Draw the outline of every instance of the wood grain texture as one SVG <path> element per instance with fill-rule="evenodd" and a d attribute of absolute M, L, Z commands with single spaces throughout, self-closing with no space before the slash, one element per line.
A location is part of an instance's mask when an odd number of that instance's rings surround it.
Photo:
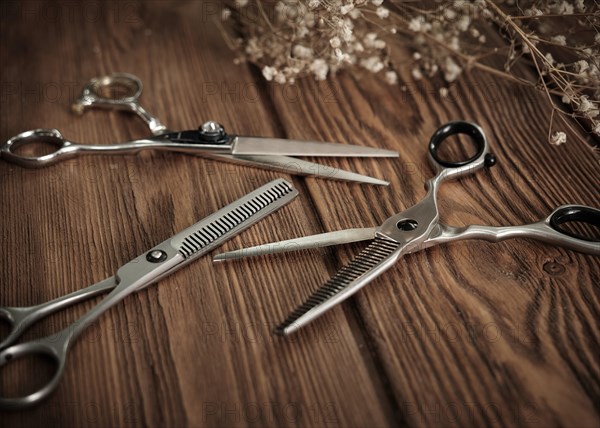
<path fill-rule="evenodd" d="M 598 426 L 600 409 L 600 265 L 597 258 L 529 241 L 509 241 L 498 244 L 465 241 L 410 255 L 359 294 L 287 340 L 271 336 L 270 329 L 365 245 L 359 244 L 215 265 L 206 257 L 114 307 L 74 345 L 61 386 L 46 402 L 28 411 L 0 413 L 1 426 L 416 426 Z M 557 148 L 546 144 L 548 109 L 542 96 L 480 74 L 466 74 L 450 88 L 450 97 L 439 97 L 440 80 L 412 82 L 409 64 L 400 66 L 401 84 L 393 88 L 373 78 L 345 74 L 321 84 L 306 79 L 289 88 L 267 84 L 253 67 L 235 65 L 212 20 L 218 17 L 216 2 L 149 2 L 3 3 L 0 29 L 1 141 L 30 128 L 55 127 L 72 140 L 99 144 L 147 135 L 143 125 L 126 115 L 96 111 L 77 118 L 68 109 L 83 84 L 92 76 L 118 71 L 135 73 L 144 83 L 143 105 L 174 129 L 185 129 L 213 117 L 240 134 L 330 140 L 399 150 L 401 159 L 319 160 L 324 163 L 391 180 L 389 189 L 286 176 L 301 192 L 301 198 L 224 245 L 223 250 L 342 228 L 375 225 L 424 196 L 423 182 L 432 172 L 426 162 L 426 141 L 439 124 L 454 119 L 470 119 L 482 125 L 499 160 L 496 168 L 443 185 L 440 194 L 443 221 L 453 224 L 517 224 L 543 218 L 556 206 L 567 202 L 598 206 L 598 158 L 585 143 L 585 135 L 568 134 L 569 143 Z M 178 154 L 146 153 L 131 157 L 79 158 L 42 170 L 27 170 L 0 161 L 0 305 L 31 305 L 62 295 L 113 274 L 123 262 L 280 174 Z M 68 324 L 96 304 L 92 300 L 53 316 L 26 334 L 24 339 L 38 337 Z M 36 365 L 22 364 L 0 372 L 2 391 L 12 391 L 19 380 L 34 383 L 45 371 Z"/>

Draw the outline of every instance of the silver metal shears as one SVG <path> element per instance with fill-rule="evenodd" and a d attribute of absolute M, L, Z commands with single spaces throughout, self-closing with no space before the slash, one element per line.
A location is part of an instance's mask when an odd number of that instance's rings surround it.
<path fill-rule="evenodd" d="M 117 73 L 92 79 L 85 87 L 82 94 L 72 107 L 74 112 L 82 114 L 90 108 L 114 109 L 134 113 L 146 123 L 152 135 L 146 138 L 110 145 L 85 145 L 67 141 L 57 129 L 37 129 L 24 132 L 9 139 L 0 149 L 0 154 L 3 159 L 21 166 L 34 168 L 46 166 L 81 155 L 130 154 L 149 149 L 188 153 L 251 166 L 281 171 L 290 174 L 381 185 L 390 184 L 385 181 L 363 175 L 294 158 L 294 156 L 345 157 L 398 157 L 398 153 L 390 150 L 345 144 L 260 137 L 247 137 L 228 134 L 222 125 L 214 121 L 205 122 L 197 129 L 174 132 L 170 130 L 138 103 L 143 89 L 140 79 L 130 74 Z M 19 153 L 19 147 L 40 142 L 46 143 L 57 148 L 54 152 L 40 156 L 27 156 Z"/>
<path fill-rule="evenodd" d="M 217 255 L 213 260 L 218 261 L 348 243 L 366 240 L 374 240 L 354 260 L 340 270 L 317 291 L 289 315 L 287 319 L 274 330 L 277 334 L 288 335 L 312 321 L 334 306 L 348 298 L 388 269 L 405 254 L 413 253 L 438 244 L 470 239 L 478 239 L 496 242 L 514 238 L 527 238 L 598 256 L 600 252 L 600 243 L 597 237 L 585 236 L 565 228 L 566 223 L 573 222 L 592 228 L 600 228 L 600 209 L 578 205 L 567 205 L 556 208 L 548 217 L 533 224 L 499 227 L 472 225 L 464 227 L 454 227 L 440 223 L 437 199 L 437 193 L 440 186 L 446 180 L 471 174 L 485 166 L 493 166 L 497 160 L 489 151 L 488 142 L 481 128 L 475 124 L 460 121 L 447 123 L 436 131 L 429 142 L 429 161 L 437 174 L 426 182 L 427 193 L 423 200 L 414 206 L 387 219 L 380 227 L 352 229 L 298 238 L 234 251 Z M 451 162 L 440 157 L 440 148 L 445 139 L 454 134 L 467 134 L 477 146 L 477 153 L 469 159 Z"/>
<path fill-rule="evenodd" d="M 35 392 L 23 397 L 11 398 L 0 397 L 0 408 L 11 409 L 23 408 L 34 404 L 45 398 L 57 387 L 65 368 L 68 352 L 79 335 L 106 311 L 129 295 L 142 289 L 160 280 L 212 250 L 294 199 L 298 193 L 286 180 L 278 179 L 261 187 L 181 232 L 120 267 L 115 275 L 88 287 L 39 305 L 28 307 L 0 307 L 0 317 L 12 324 L 12 331 L 0 344 L 0 368 L 14 359 L 34 354 L 50 357 L 56 364 L 56 371 L 48 383 Z M 111 292 L 101 302 L 77 321 L 58 333 L 39 339 L 10 346 L 32 325 L 48 315 L 77 303 L 107 292 Z"/>

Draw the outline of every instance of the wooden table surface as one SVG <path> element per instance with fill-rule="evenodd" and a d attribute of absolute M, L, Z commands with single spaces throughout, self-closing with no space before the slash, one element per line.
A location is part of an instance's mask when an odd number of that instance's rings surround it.
<path fill-rule="evenodd" d="M 423 182 L 433 173 L 426 160 L 426 143 L 433 130 L 448 120 L 469 119 L 483 126 L 499 162 L 494 168 L 444 185 L 439 195 L 443 221 L 453 224 L 518 224 L 544 218 L 556 205 L 576 203 L 598 206 L 600 164 L 585 133 L 568 132 L 568 143 L 556 148 L 546 142 L 549 107 L 541 94 L 505 83 L 486 74 L 466 74 L 450 87 L 450 97 L 439 97 L 440 79 L 412 81 L 409 53 L 397 49 L 401 85 L 391 87 L 377 78 L 343 73 L 327 82 L 301 81 L 295 86 L 268 85 L 255 67 L 233 64 L 234 54 L 228 50 L 214 22 L 219 17 L 218 2 L 1 2 L 1 142 L 27 129 L 56 127 L 71 140 L 98 145 L 147 135 L 143 123 L 122 113 L 95 111 L 76 118 L 68 108 L 90 77 L 120 71 L 136 74 L 144 83 L 143 105 L 173 129 L 186 129 L 213 117 L 239 134 L 337 141 L 398 150 L 400 159 L 318 160 L 324 163 L 391 180 L 390 187 L 367 186 L 292 176 L 173 153 L 79 158 L 45 169 L 29 170 L 0 161 L 0 305 L 35 305 L 110 276 L 123 263 L 258 186 L 283 175 L 302 193 L 294 202 L 227 243 L 221 250 L 344 228 L 376 225 L 392 214 L 414 204 L 424 195 Z M 39 426 L 467 426 L 599 426 L 600 400 L 600 265 L 598 258 L 530 241 L 511 241 L 496 244 L 474 241 L 438 247 L 407 256 L 367 288 L 288 340 L 272 336 L 270 330 L 365 245 L 359 244 L 214 265 L 208 256 L 117 305 L 84 334 L 72 349 L 62 382 L 53 395 L 37 407 L 22 411 L 0 413 L 2 427 Z M 34 360 L 19 360 L 2 369 L 0 379 L 4 396 L 37 386 L 50 368 Z M 48 318 L 25 335 L 30 340 L 70 324 L 99 301 L 94 299 Z"/>

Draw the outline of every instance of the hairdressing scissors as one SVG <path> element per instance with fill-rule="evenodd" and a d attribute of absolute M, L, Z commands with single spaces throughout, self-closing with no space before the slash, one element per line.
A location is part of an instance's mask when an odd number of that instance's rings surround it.
<path fill-rule="evenodd" d="M 102 314 L 127 296 L 144 288 L 167 276 L 215 248 L 294 199 L 298 193 L 286 180 L 278 179 L 259 188 L 181 232 L 120 267 L 115 275 L 88 287 L 36 306 L 19 308 L 13 307 L 0 307 L 0 316 L 12 324 L 12 330 L 8 337 L 0 343 L 0 368 L 13 359 L 33 354 L 48 356 L 56 362 L 56 371 L 48 383 L 32 394 L 16 398 L 0 398 L 0 408 L 22 408 L 36 403 L 48 396 L 57 386 L 65 368 L 68 351 L 78 336 Z M 111 291 L 99 304 L 70 326 L 55 334 L 37 340 L 10 346 L 25 330 L 43 317 L 74 304 Z"/>
<path fill-rule="evenodd" d="M 319 247 L 368 240 L 374 240 L 354 260 L 340 270 L 301 305 L 291 313 L 287 319 L 274 330 L 276 334 L 287 335 L 299 329 L 349 297 L 387 270 L 404 255 L 422 250 L 435 245 L 469 239 L 479 239 L 497 242 L 513 238 L 528 238 L 586 253 L 600 256 L 600 242 L 593 237 L 585 237 L 564 228 L 565 223 L 576 222 L 596 228 L 600 227 L 600 210 L 582 205 L 569 205 L 558 207 L 546 218 L 536 223 L 519 226 L 496 227 L 476 225 L 453 227 L 440 223 L 437 200 L 437 193 L 440 186 L 446 180 L 471 174 L 485 166 L 495 165 L 495 157 L 489 152 L 487 140 L 481 128 L 475 124 L 460 121 L 447 123 L 436 131 L 429 142 L 429 160 L 437 174 L 426 182 L 427 194 L 421 201 L 412 207 L 389 218 L 379 227 L 346 230 L 298 238 L 234 251 L 217 255 L 215 261 Z M 451 162 L 440 158 L 439 149 L 446 138 L 456 134 L 467 134 L 477 146 L 477 153 L 469 159 Z"/>
<path fill-rule="evenodd" d="M 183 152 L 256 167 L 282 171 L 289 174 L 314 176 L 331 179 L 382 185 L 388 185 L 386 181 L 294 158 L 293 156 L 358 157 L 398 157 L 398 153 L 390 150 L 345 144 L 260 137 L 247 137 L 227 134 L 223 126 L 214 121 L 207 121 L 197 129 L 175 132 L 170 130 L 138 103 L 143 89 L 140 79 L 130 74 L 117 73 L 92 79 L 85 87 L 81 95 L 72 106 L 74 112 L 82 114 L 89 108 L 115 109 L 134 113 L 144 121 L 152 133 L 150 137 L 112 145 L 83 145 L 69 141 L 56 129 L 37 129 L 24 132 L 9 139 L 0 149 L 1 158 L 21 166 L 34 168 L 46 166 L 81 155 L 103 154 L 130 154 L 149 149 Z M 54 152 L 40 156 L 26 156 L 14 151 L 19 147 L 43 141 L 57 148 Z"/>

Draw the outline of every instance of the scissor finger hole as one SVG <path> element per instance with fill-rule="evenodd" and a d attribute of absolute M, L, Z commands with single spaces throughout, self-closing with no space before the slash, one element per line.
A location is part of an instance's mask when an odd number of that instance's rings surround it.
<path fill-rule="evenodd" d="M 33 135 L 14 142 L 11 148 L 11 152 L 17 155 L 27 157 L 39 157 L 54 153 L 64 145 L 64 140 L 58 137 L 47 135 Z"/>
<path fill-rule="evenodd" d="M 600 242 L 600 215 L 598 211 L 587 207 L 560 209 L 552 216 L 551 225 L 554 229 L 569 236 L 586 241 L 596 242 Z"/>
<path fill-rule="evenodd" d="M 439 161 L 449 164 L 459 164 L 477 157 L 479 148 L 475 141 L 467 135 L 463 134 L 455 134 L 447 137 L 438 143 L 435 149 L 435 153 Z"/>
<path fill-rule="evenodd" d="M 438 129 L 432 136 L 429 143 L 429 150 L 432 161 L 445 168 L 457 168 L 466 166 L 478 160 L 483 155 L 486 150 L 487 145 L 485 136 L 482 131 L 477 125 L 463 121 L 456 121 L 447 123 Z M 495 157 L 489 152 L 485 157 L 485 166 L 491 166 L 495 164 Z"/>
<path fill-rule="evenodd" d="M 562 232 L 568 235 L 584 240 L 596 242 L 600 242 L 600 227 L 596 226 L 586 223 L 575 221 L 570 221 L 562 224 L 559 227 Z"/>
<path fill-rule="evenodd" d="M 11 358 L 6 358 L 8 361 L 4 366 L 0 367 L 0 397 L 5 398 L 12 398 L 23 397 L 38 391 L 50 382 L 58 370 L 58 361 L 47 354 L 30 354 L 21 356 L 15 356 Z"/>
<path fill-rule="evenodd" d="M 91 86 L 92 93 L 98 97 L 117 101 L 134 98 L 138 97 L 141 91 L 141 83 L 132 77 L 122 76 L 116 76 L 107 76 L 97 79 Z"/>

